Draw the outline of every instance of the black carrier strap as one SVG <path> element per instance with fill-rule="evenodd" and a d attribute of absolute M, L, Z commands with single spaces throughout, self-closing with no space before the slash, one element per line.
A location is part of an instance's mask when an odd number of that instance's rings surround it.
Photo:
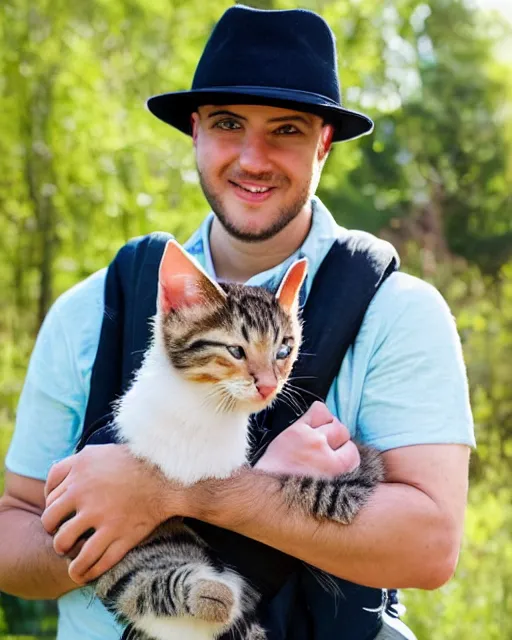
<path fill-rule="evenodd" d="M 150 320 L 156 312 L 156 302 L 159 264 L 167 241 L 174 237 L 169 234 L 160 232 L 133 239 L 121 248 L 107 270 L 104 297 L 104 314 L 97 353 L 91 374 L 90 391 L 84 422 L 83 434 L 76 449 L 81 450 L 86 444 L 96 444 L 114 442 L 114 436 L 110 429 L 112 414 L 112 403 L 127 390 L 135 372 L 140 368 L 144 354 L 150 343 L 151 333 Z"/>
<path fill-rule="evenodd" d="M 187 522 L 216 550 L 221 560 L 235 567 L 256 586 L 262 595 L 262 616 L 269 630 L 269 640 L 365 640 L 374 637 L 380 625 L 380 614 L 374 611 L 382 605 L 383 592 L 335 579 L 337 595 L 327 593 L 310 571 L 294 558 L 243 536 L 196 521 Z M 334 243 L 316 274 L 310 294 L 303 310 L 303 346 L 293 371 L 294 385 L 301 395 L 305 410 L 316 398 L 325 399 L 347 351 L 354 341 L 369 304 L 381 284 L 399 265 L 398 257 L 391 245 L 364 232 L 345 231 Z M 90 394 L 80 448 L 88 444 L 114 442 L 111 428 L 112 404 L 128 387 L 135 371 L 139 368 L 150 339 L 150 319 L 155 313 L 159 263 L 169 235 L 160 233 L 133 240 L 122 248 L 108 269 L 105 287 L 105 312 L 96 359 L 92 369 Z M 270 410 L 258 415 L 255 421 L 258 455 L 262 454 L 267 444 L 298 417 L 290 406 L 278 400 Z"/>
<path fill-rule="evenodd" d="M 370 302 L 382 283 L 399 265 L 398 255 L 390 244 L 362 231 L 346 231 L 333 245 L 317 271 L 307 302 L 302 312 L 303 328 L 303 339 L 300 356 L 296 362 L 291 375 L 294 387 L 298 389 L 307 408 L 316 399 L 325 400 L 333 381 L 337 375 L 347 351 L 355 340 Z M 264 441 L 270 441 L 297 419 L 297 414 L 288 403 L 279 398 L 272 410 L 263 417 Z"/>

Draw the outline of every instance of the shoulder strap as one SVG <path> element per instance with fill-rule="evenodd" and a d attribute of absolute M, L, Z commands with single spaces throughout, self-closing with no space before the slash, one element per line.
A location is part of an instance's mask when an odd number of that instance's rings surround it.
<path fill-rule="evenodd" d="M 302 314 L 303 326 L 303 341 L 299 356 L 292 371 L 293 385 L 302 398 L 303 406 L 296 409 L 282 398 L 278 398 L 272 409 L 264 414 L 264 419 L 255 419 L 260 433 L 256 440 L 257 450 L 254 455 L 254 461 L 260 458 L 269 442 L 293 422 L 317 399 L 325 400 L 333 381 L 338 373 L 347 351 L 355 340 L 370 302 L 378 289 L 388 276 L 399 267 L 399 257 L 392 245 L 366 232 L 344 230 L 343 234 L 335 241 L 316 273 L 312 287 Z"/>
<path fill-rule="evenodd" d="M 84 420 L 84 428 L 77 449 L 81 450 L 87 444 L 114 442 L 114 435 L 110 428 L 112 416 L 112 403 L 123 394 L 130 382 L 134 373 L 140 366 L 150 340 L 150 319 L 155 315 L 159 265 L 166 243 L 174 236 L 164 233 L 154 233 L 147 236 L 135 238 L 121 248 L 107 270 L 104 293 L 104 315 L 98 348 L 91 375 L 89 399 Z"/>

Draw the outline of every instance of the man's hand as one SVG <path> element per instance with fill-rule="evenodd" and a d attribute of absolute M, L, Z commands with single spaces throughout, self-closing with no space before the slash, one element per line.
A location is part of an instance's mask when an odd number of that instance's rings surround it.
<path fill-rule="evenodd" d="M 41 518 L 44 527 L 48 533 L 55 534 L 53 546 L 57 554 L 72 556 L 79 550 L 78 556 L 69 564 L 69 575 L 79 585 L 93 580 L 119 562 L 126 554 L 146 537 L 164 520 L 170 517 L 169 510 L 170 499 L 174 498 L 176 515 L 183 515 L 184 493 L 181 488 L 173 487 L 157 469 L 132 456 L 126 446 L 110 444 L 86 447 L 82 452 L 65 459 L 54 465 L 50 471 L 45 488 L 46 508 Z M 85 540 L 79 538 L 92 531 L 92 535 Z"/>
<path fill-rule="evenodd" d="M 357 447 L 350 439 L 349 431 L 337 418 L 333 417 L 324 403 L 316 401 L 301 418 L 291 425 L 270 443 L 265 453 L 255 466 L 258 470 L 274 474 L 306 475 L 320 477 L 332 477 L 355 469 L 361 463 Z"/>
<path fill-rule="evenodd" d="M 95 579 L 113 566 L 157 527 L 164 520 L 175 515 L 194 516 L 187 490 L 171 483 L 155 468 L 132 456 L 126 446 L 110 444 L 86 447 L 82 452 L 64 459 L 52 467 L 45 488 L 46 506 L 41 522 L 48 533 L 54 534 L 54 548 L 57 553 L 74 559 L 69 564 L 69 575 L 79 585 Z M 346 428 L 332 415 L 323 403 L 315 402 L 305 414 L 272 442 L 255 468 L 265 472 L 332 476 L 352 470 L 359 464 L 359 454 Z"/>

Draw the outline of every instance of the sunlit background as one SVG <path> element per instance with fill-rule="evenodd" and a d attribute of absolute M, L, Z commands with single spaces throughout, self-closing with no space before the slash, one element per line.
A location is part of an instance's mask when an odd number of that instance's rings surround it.
<path fill-rule="evenodd" d="M 479 447 L 472 460 L 472 484 L 464 545 L 456 578 L 437 592 L 405 591 L 406 619 L 421 640 L 512 639 L 512 219 L 512 0 L 474 0 L 320 0 L 299 5 L 319 11 L 336 31 L 345 105 L 368 112 L 376 121 L 374 136 L 336 146 L 329 160 L 318 192 L 341 224 L 370 231 L 393 241 L 401 253 L 404 269 L 436 284 L 448 300 L 458 323 L 467 362 Z M 184 241 L 208 211 L 197 180 L 190 140 L 150 116 L 143 104 L 150 94 L 188 88 L 205 38 L 229 2 L 196 0 L 1 0 L 0 7 L 0 283 L 2 294 L 0 314 L 0 463 L 5 454 L 13 427 L 16 405 L 36 332 L 51 302 L 65 289 L 106 264 L 127 238 L 158 229 L 168 230 Z M 0 638 L 55 637 L 55 609 L 52 603 L 23 602 L 0 593 Z M 294 2 L 263 0 L 249 4 L 263 8 L 294 8 Z"/>

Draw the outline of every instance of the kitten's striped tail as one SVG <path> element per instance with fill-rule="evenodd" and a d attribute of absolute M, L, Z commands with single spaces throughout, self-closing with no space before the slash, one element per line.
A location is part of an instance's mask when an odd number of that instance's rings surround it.
<path fill-rule="evenodd" d="M 380 455 L 378 451 L 368 446 L 357 444 L 361 461 L 358 468 L 353 471 L 343 474 L 332 479 L 315 478 L 306 476 L 283 476 L 281 480 L 285 499 L 291 507 L 297 506 L 308 514 L 320 519 L 329 519 L 344 524 L 350 524 L 361 509 L 366 503 L 379 482 L 384 481 L 384 466 Z"/>

